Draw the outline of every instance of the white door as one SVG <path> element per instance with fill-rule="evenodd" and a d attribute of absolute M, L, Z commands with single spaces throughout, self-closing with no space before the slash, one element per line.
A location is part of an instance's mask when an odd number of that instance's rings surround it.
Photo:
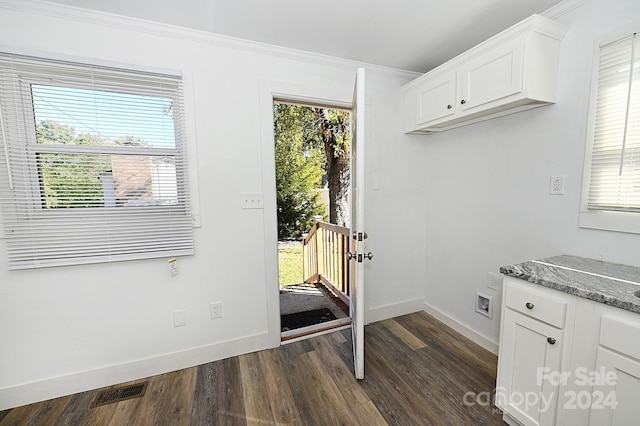
<path fill-rule="evenodd" d="M 371 258 L 371 254 L 365 254 L 364 249 L 366 235 L 364 231 L 364 141 L 365 133 L 364 129 L 365 105 L 365 69 L 360 67 L 357 71 L 351 120 L 351 178 L 350 182 L 351 206 L 351 249 L 349 255 L 351 260 L 350 275 L 350 312 L 352 323 L 352 331 L 355 375 L 357 379 L 364 379 L 364 261 Z"/>

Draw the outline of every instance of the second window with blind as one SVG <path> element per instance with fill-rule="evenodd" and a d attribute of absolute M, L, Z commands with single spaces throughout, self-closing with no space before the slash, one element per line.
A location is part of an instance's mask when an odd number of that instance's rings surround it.
<path fill-rule="evenodd" d="M 2 219 L 7 246 L 9 269 L 16 269 L 138 259 L 193 254 L 193 246 L 183 123 L 182 81 L 181 76 L 137 71 L 0 53 L 0 119 L 4 161 L 0 161 L 0 196 L 2 200 Z"/>
<path fill-rule="evenodd" d="M 635 233 L 640 233 L 640 36 L 630 31 L 626 35 L 600 45 L 594 68 L 594 76 L 585 166 L 580 222 L 580 227 Z"/>

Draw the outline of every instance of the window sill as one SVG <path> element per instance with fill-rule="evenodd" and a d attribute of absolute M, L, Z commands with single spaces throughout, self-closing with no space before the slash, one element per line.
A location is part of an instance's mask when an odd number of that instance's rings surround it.
<path fill-rule="evenodd" d="M 585 228 L 605 230 L 619 232 L 640 234 L 640 213 L 609 211 L 580 211 L 579 227 Z"/>

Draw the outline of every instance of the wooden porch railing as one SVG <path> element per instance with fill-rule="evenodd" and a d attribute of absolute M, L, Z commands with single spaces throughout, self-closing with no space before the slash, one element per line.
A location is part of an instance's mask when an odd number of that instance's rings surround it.
<path fill-rule="evenodd" d="M 349 262 L 347 257 L 350 247 L 349 228 L 319 221 L 317 221 L 303 242 L 303 274 L 305 282 L 322 282 L 347 304 L 349 304 Z"/>

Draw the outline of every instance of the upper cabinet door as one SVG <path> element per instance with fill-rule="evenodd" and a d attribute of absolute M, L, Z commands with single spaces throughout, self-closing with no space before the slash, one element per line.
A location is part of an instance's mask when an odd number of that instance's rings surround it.
<path fill-rule="evenodd" d="M 460 98 L 458 102 L 458 109 L 464 111 L 519 93 L 523 90 L 523 75 L 524 39 L 521 38 L 497 47 L 467 63 L 461 69 L 461 83 Z"/>
<path fill-rule="evenodd" d="M 528 18 L 423 75 L 402 87 L 403 112 L 402 116 L 405 133 L 425 133 L 438 132 L 556 102 L 558 64 L 561 42 L 567 28 L 551 20 L 535 14 Z"/>
<path fill-rule="evenodd" d="M 456 72 L 454 71 L 426 81 L 421 85 L 417 87 L 417 99 L 416 124 L 419 125 L 451 115 L 456 112 Z"/>

